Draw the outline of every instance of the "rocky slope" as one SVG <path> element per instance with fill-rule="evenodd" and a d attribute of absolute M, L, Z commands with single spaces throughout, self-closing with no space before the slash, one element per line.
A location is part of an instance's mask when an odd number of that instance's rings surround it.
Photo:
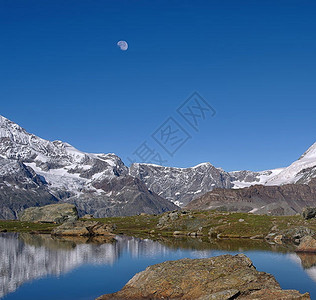
<path fill-rule="evenodd" d="M 59 200 L 51 193 L 50 193 L 44 178 L 36 174 L 32 168 L 28 167 L 19 161 L 15 160 L 0 158 L 0 219 L 14 219 L 23 208 L 34 206 L 40 206 L 55 203 Z"/>
<path fill-rule="evenodd" d="M 278 186 L 270 186 L 256 185 L 241 189 L 216 189 L 190 202 L 186 207 L 188 209 L 200 210 L 221 209 L 230 211 L 249 212 L 259 214 L 282 215 L 294 215 L 301 212 L 304 207 L 315 206 L 316 200 L 316 181 L 314 178 L 308 185 L 304 184 L 289 184 Z"/>
<path fill-rule="evenodd" d="M 98 217 L 135 214 L 143 212 L 148 213 L 157 213 L 177 208 L 175 205 L 148 190 L 142 182 L 128 174 L 128 169 L 116 154 L 94 154 L 81 152 L 70 145 L 59 141 L 50 142 L 27 132 L 18 125 L 1 116 L 0 117 L 0 218 L 15 218 L 18 212 L 27 207 L 47 204 L 61 201 L 76 204 L 81 215 L 86 213 L 93 214 Z"/>

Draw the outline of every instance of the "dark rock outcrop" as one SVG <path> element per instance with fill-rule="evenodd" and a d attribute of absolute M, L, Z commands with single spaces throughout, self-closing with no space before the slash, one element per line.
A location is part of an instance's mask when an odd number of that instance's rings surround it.
<path fill-rule="evenodd" d="M 303 218 L 307 220 L 313 218 L 315 218 L 316 214 L 316 208 L 314 207 L 307 207 L 303 209 L 302 214 Z"/>
<path fill-rule="evenodd" d="M 262 272 L 257 271 L 249 258 L 242 254 L 235 255 L 237 256 L 225 255 L 204 259 L 183 259 L 175 261 L 167 261 L 163 263 L 151 266 L 144 271 L 137 274 L 117 293 L 105 295 L 98 298 L 98 300 L 113 299 L 196 299 L 267 299 L 271 300 L 282 299 L 310 299 L 308 292 L 302 296 L 298 291 L 288 290 L 282 290 L 278 283 L 272 275 Z"/>
<path fill-rule="evenodd" d="M 301 212 L 304 207 L 312 206 L 316 200 L 316 189 L 314 185 L 296 184 L 287 184 L 289 185 L 277 186 L 269 186 L 257 185 L 242 189 L 216 189 L 190 202 L 186 207 L 188 209 L 202 210 L 215 209 L 243 212 L 251 212 L 257 214 L 282 215 L 294 215 Z"/>
<path fill-rule="evenodd" d="M 21 213 L 19 217 L 20 221 L 33 222 L 50 223 L 54 223 L 59 224 L 70 221 L 74 221 L 78 219 L 78 211 L 74 205 L 65 203 L 59 204 L 53 204 L 40 207 L 31 207 L 26 209 Z"/>

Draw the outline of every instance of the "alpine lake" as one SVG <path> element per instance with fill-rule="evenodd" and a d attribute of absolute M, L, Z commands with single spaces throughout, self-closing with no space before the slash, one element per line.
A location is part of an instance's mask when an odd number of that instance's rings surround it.
<path fill-rule="evenodd" d="M 144 270 L 147 266 L 169 260 L 175 260 L 183 258 L 204 258 L 226 254 L 234 254 L 243 253 L 251 259 L 257 270 L 273 274 L 283 289 L 296 289 L 302 293 L 309 292 L 312 299 L 316 299 L 316 254 L 296 254 L 293 247 L 258 240 L 244 239 L 217 239 L 206 237 L 133 237 L 125 235 L 117 235 L 113 238 L 103 239 L 69 238 L 62 238 L 52 237 L 48 234 L 12 233 L 0 233 L 0 298 L 7 300 L 28 299 L 65 300 L 94 299 L 103 294 L 117 292 L 138 272 Z"/>

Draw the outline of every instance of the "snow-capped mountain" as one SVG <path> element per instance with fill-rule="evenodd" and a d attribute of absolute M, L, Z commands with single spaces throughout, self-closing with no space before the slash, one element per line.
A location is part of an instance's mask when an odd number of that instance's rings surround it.
<path fill-rule="evenodd" d="M 316 177 L 316 144 L 314 144 L 301 158 L 286 168 L 281 168 L 259 172 L 247 171 L 240 171 L 226 172 L 220 168 L 215 167 L 209 163 L 203 163 L 191 168 L 178 168 L 166 167 L 149 164 L 133 164 L 129 171 L 131 175 L 140 179 L 146 184 L 149 189 L 180 206 L 185 206 L 191 201 L 200 197 L 204 194 L 211 191 L 216 188 L 231 189 L 237 189 L 250 187 L 254 185 L 262 185 L 271 186 L 297 183 L 308 184 L 312 179 Z"/>
<path fill-rule="evenodd" d="M 212 209 L 222 209 L 230 211 L 238 211 L 255 213 L 260 214 L 283 215 L 293 215 L 301 212 L 303 208 L 309 206 L 316 207 L 316 144 L 314 144 L 296 161 L 289 166 L 284 168 L 259 172 L 244 171 L 230 172 L 233 186 L 233 189 L 229 190 L 220 188 L 210 191 L 199 197 L 192 200 L 185 208 L 191 209 L 203 210 Z"/>
<path fill-rule="evenodd" d="M 231 188 L 236 189 L 243 188 L 251 186 L 255 184 L 260 184 L 265 185 L 267 181 L 274 177 L 284 170 L 284 168 L 280 168 L 278 169 L 255 172 L 246 170 L 242 171 L 235 171 L 229 172 L 231 179 L 233 187 Z"/>
<path fill-rule="evenodd" d="M 164 198 L 169 200 L 180 206 L 188 204 L 191 200 L 200 196 L 216 187 L 226 188 L 230 188 L 232 187 L 230 175 L 226 172 L 219 168 L 216 168 L 209 163 L 203 163 L 191 168 L 180 168 L 166 167 L 150 164 L 143 164 L 135 163 L 131 165 L 129 172 L 132 176 L 137 177 L 145 183 L 149 189 L 153 191 Z"/>
<path fill-rule="evenodd" d="M 296 161 L 287 167 L 259 172 L 245 171 L 240 171 L 230 172 L 234 186 L 233 188 L 239 188 L 248 187 L 255 184 L 260 184 L 270 186 L 299 183 L 304 184 L 308 184 L 312 179 L 316 177 L 316 142 Z"/>
<path fill-rule="evenodd" d="M 0 115 L 0 218 L 14 218 L 24 208 L 36 205 L 43 205 L 59 201 L 75 203 L 81 213 L 91 213 L 98 217 L 117 215 L 130 215 L 142 212 L 149 213 L 157 213 L 183 206 L 216 188 L 229 189 L 247 188 L 256 185 L 263 185 L 270 186 L 301 183 L 306 184 L 316 177 L 316 144 L 309 148 L 300 158 L 288 167 L 259 172 L 243 171 L 227 172 L 208 163 L 203 163 L 191 168 L 178 168 L 136 163 L 129 168 L 125 166 L 119 157 L 114 154 L 95 154 L 79 151 L 69 144 L 59 141 L 47 141 L 27 132 L 18 125 Z"/>
<path fill-rule="evenodd" d="M 303 183 L 307 184 L 312 178 L 316 177 L 316 143 L 314 143 L 299 159 L 286 168 L 285 168 L 279 173 L 277 175 L 270 178 L 264 183 L 267 185 L 280 185 L 294 183 Z"/>
<path fill-rule="evenodd" d="M 9 219 L 14 219 L 22 208 L 31 206 L 52 204 L 57 202 L 58 200 L 54 195 L 50 193 L 46 186 L 45 180 L 39 176 L 29 167 L 18 161 L 0 158 L 0 218 Z"/>
<path fill-rule="evenodd" d="M 2 207 L 0 211 L 0 218 L 16 218 L 19 211 L 30 206 L 47 204 L 51 202 L 61 201 L 75 203 L 81 213 L 91 213 L 99 217 L 103 216 L 136 214 L 141 212 L 156 213 L 177 208 L 173 204 L 148 190 L 140 180 L 129 175 L 128 169 L 116 154 L 92 154 L 79 151 L 67 143 L 59 141 L 50 142 L 27 132 L 23 128 L 0 115 L 0 202 Z M 21 185 L 23 181 L 32 182 L 33 186 Z M 38 198 L 32 194 L 36 191 Z M 11 177 L 11 184 L 7 179 Z M 33 200 L 43 199 L 39 202 Z"/>

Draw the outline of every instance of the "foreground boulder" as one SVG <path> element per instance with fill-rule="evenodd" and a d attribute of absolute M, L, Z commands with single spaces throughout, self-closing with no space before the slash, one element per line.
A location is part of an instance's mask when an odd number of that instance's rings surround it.
<path fill-rule="evenodd" d="M 76 221 L 74 222 L 68 222 L 63 224 L 56 228 L 54 228 L 51 234 L 54 236 L 87 236 L 85 237 L 100 236 L 104 235 L 107 236 L 114 236 L 113 231 L 115 226 L 110 224 L 105 224 L 100 222 L 94 221 Z"/>
<path fill-rule="evenodd" d="M 282 290 L 278 283 L 272 275 L 262 272 L 257 271 L 249 258 L 242 254 L 234 255 L 225 255 L 204 259 L 183 259 L 175 261 L 167 261 L 163 263 L 151 266 L 144 271 L 137 274 L 117 293 L 105 295 L 98 298 L 98 300 L 113 299 L 195 299 L 199 300 L 210 299 L 267 299 L 271 300 L 278 299 L 310 299 L 309 293 L 302 294 L 294 290 Z"/>
<path fill-rule="evenodd" d="M 24 210 L 19 217 L 20 221 L 32 222 L 53 223 L 59 224 L 70 221 L 74 221 L 78 219 L 78 212 L 74 204 L 62 203 L 60 204 L 53 204 L 40 207 L 31 207 Z"/>
<path fill-rule="evenodd" d="M 296 250 L 296 252 L 305 252 L 316 253 L 316 240 L 311 236 L 305 236 L 301 241 L 299 245 Z"/>

